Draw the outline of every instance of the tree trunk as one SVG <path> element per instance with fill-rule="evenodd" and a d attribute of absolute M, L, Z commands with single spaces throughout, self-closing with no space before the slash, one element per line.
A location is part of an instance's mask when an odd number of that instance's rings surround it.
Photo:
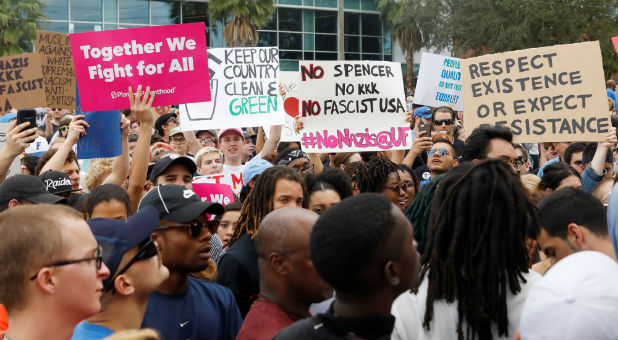
<path fill-rule="evenodd" d="M 406 90 L 411 93 L 413 93 L 415 88 L 414 77 L 415 76 L 414 69 L 414 59 L 413 52 L 414 54 L 414 49 L 415 48 L 411 47 L 407 49 L 406 62 L 406 66 L 407 64 L 406 73 Z"/>

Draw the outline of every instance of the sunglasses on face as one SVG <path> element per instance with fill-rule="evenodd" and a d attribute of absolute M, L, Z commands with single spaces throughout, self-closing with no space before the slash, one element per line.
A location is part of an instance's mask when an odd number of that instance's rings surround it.
<path fill-rule="evenodd" d="M 63 109 L 61 108 L 50 108 L 51 111 L 60 111 Z"/>
<path fill-rule="evenodd" d="M 453 124 L 454 123 L 452 119 L 446 119 L 442 120 L 434 120 L 434 124 L 437 126 L 440 126 L 444 124 L 448 126 Z"/>
<path fill-rule="evenodd" d="M 57 129 L 60 130 L 58 131 L 65 132 L 69 130 L 69 126 L 67 125 L 63 126 L 61 126 Z"/>
<path fill-rule="evenodd" d="M 450 155 L 450 153 L 448 149 L 444 148 L 433 148 L 429 150 L 428 155 L 430 157 L 437 153 L 442 157 Z"/>
<path fill-rule="evenodd" d="M 202 228 L 207 228 L 211 234 L 215 234 L 217 232 L 220 220 L 216 219 L 215 220 L 204 222 L 205 223 L 196 222 L 186 225 L 162 226 L 158 226 L 155 230 L 179 229 L 184 229 L 188 231 L 191 237 L 198 238 L 202 233 Z"/>
<path fill-rule="evenodd" d="M 99 246 L 96 250 L 94 256 L 71 260 L 66 260 L 54 262 L 43 266 L 43 268 L 48 267 L 55 267 L 68 265 L 88 261 L 95 260 L 95 264 L 97 271 L 101 269 L 102 265 L 102 261 L 103 255 L 102 247 Z M 31 281 L 36 279 L 38 272 L 30 278 Z"/>
<path fill-rule="evenodd" d="M 120 270 L 115 274 L 113 278 L 103 290 L 106 291 L 113 287 L 113 283 L 117 277 L 123 274 L 135 263 L 141 260 L 144 260 L 156 256 L 158 252 L 155 244 L 153 240 L 149 238 L 144 245 L 141 246 L 135 256 Z"/>

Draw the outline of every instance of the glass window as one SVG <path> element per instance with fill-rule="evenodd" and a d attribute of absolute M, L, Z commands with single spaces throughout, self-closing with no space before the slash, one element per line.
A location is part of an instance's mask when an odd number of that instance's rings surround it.
<path fill-rule="evenodd" d="M 150 1 L 151 9 L 151 25 L 159 25 L 180 24 L 180 2 L 156 1 Z"/>
<path fill-rule="evenodd" d="M 344 9 L 352 9 L 359 10 L 360 8 L 360 0 L 344 0 Z"/>
<path fill-rule="evenodd" d="M 149 24 L 149 17 L 148 0 L 123 0 L 119 2 L 119 20 L 121 23 L 144 24 Z"/>
<path fill-rule="evenodd" d="M 71 8 L 71 20 L 84 21 L 102 21 L 102 2 L 99 0 L 70 0 Z"/>
<path fill-rule="evenodd" d="M 382 60 L 382 56 L 379 54 L 363 54 L 362 56 L 362 60 Z"/>
<path fill-rule="evenodd" d="M 365 53 L 381 53 L 380 44 L 380 38 L 376 37 L 364 37 L 363 35 L 362 40 L 362 52 Z"/>
<path fill-rule="evenodd" d="M 86 23 L 70 23 L 69 26 L 70 33 L 79 33 L 88 32 L 101 31 L 102 29 L 102 25 L 100 24 Z"/>
<path fill-rule="evenodd" d="M 279 8 L 279 31 L 302 31 L 302 9 L 286 8 Z"/>
<path fill-rule="evenodd" d="M 322 7 L 337 8 L 337 0 L 315 0 L 315 6 L 318 7 Z M 372 1 L 374 0 L 370 0 Z"/>
<path fill-rule="evenodd" d="M 345 53 L 345 60 L 360 60 L 360 54 L 352 53 Z"/>
<path fill-rule="evenodd" d="M 280 59 L 297 60 L 301 60 L 302 58 L 302 52 L 298 51 L 280 51 Z"/>
<path fill-rule="evenodd" d="M 328 35 L 316 34 L 315 37 L 315 49 L 321 51 L 337 51 L 337 36 L 335 35 Z"/>
<path fill-rule="evenodd" d="M 113 30 L 118 29 L 118 25 L 114 23 L 115 24 L 106 23 L 103 25 L 103 29 L 106 30 Z"/>
<path fill-rule="evenodd" d="M 344 33 L 347 34 L 353 34 L 357 35 L 360 34 L 360 14 L 356 13 L 345 12 L 344 17 Z"/>
<path fill-rule="evenodd" d="M 312 34 L 304 34 L 304 49 L 307 50 L 314 50 L 314 35 Z"/>
<path fill-rule="evenodd" d="M 337 33 L 337 12 L 333 11 L 315 11 L 315 32 L 326 33 Z"/>
<path fill-rule="evenodd" d="M 361 2 L 361 9 L 364 10 L 377 11 L 377 5 L 375 1 L 373 0 L 360 0 Z"/>
<path fill-rule="evenodd" d="M 304 60 L 313 60 L 314 58 L 314 53 L 312 52 L 304 52 Z"/>
<path fill-rule="evenodd" d="M 376 36 L 380 35 L 380 28 L 379 15 L 377 14 L 362 14 L 362 34 L 365 35 L 372 35 Z"/>
<path fill-rule="evenodd" d="M 47 0 L 44 9 L 44 13 L 49 19 L 56 20 L 68 20 L 68 0 Z"/>
<path fill-rule="evenodd" d="M 307 32 L 314 32 L 314 11 L 305 9 L 303 12 L 304 31 Z"/>
<path fill-rule="evenodd" d="M 347 52 L 360 52 L 360 37 L 358 36 L 345 36 L 344 39 L 344 51 Z"/>
<path fill-rule="evenodd" d="M 383 39 L 383 53 L 388 54 L 392 54 L 392 41 L 390 37 L 391 36 L 384 36 Z"/>
<path fill-rule="evenodd" d="M 275 10 L 273 14 L 273 17 L 260 29 L 265 30 L 271 30 L 275 31 L 277 28 L 277 10 Z"/>
<path fill-rule="evenodd" d="M 223 30 L 218 29 L 214 29 L 211 31 L 210 38 L 210 45 L 207 46 L 215 48 L 218 47 L 223 47 Z"/>
<path fill-rule="evenodd" d="M 118 11 L 117 4 L 117 0 L 103 0 L 103 21 L 106 22 L 117 22 L 117 9 Z"/>
<path fill-rule="evenodd" d="M 384 61 L 392 61 L 392 55 L 384 55 Z"/>
<path fill-rule="evenodd" d="M 182 2 L 182 22 L 187 23 L 204 22 L 206 27 L 209 27 L 208 4 L 201 2 Z"/>
<path fill-rule="evenodd" d="M 302 50 L 302 33 L 287 33 L 279 32 L 279 49 L 287 49 Z"/>
<path fill-rule="evenodd" d="M 313 2 L 314 4 L 313 0 L 303 0 L 303 5 L 308 6 L 313 6 Z"/>
<path fill-rule="evenodd" d="M 41 24 L 41 30 L 56 32 L 63 33 L 68 33 L 68 22 L 60 22 L 42 21 Z"/>
<path fill-rule="evenodd" d="M 337 53 L 321 53 L 317 52 L 319 53 L 315 53 L 315 60 L 337 60 Z"/>
<path fill-rule="evenodd" d="M 278 3 L 281 4 L 298 5 L 302 5 L 302 0 L 278 0 Z"/>
<path fill-rule="evenodd" d="M 280 60 L 280 67 L 281 71 L 298 71 L 299 69 L 299 62 L 296 60 Z"/>
<path fill-rule="evenodd" d="M 257 45 L 258 47 L 271 46 L 277 46 L 277 33 L 275 32 L 258 31 L 258 37 L 259 39 Z"/>

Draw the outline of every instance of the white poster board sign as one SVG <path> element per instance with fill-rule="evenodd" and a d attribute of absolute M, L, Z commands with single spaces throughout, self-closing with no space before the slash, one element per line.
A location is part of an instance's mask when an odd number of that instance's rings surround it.
<path fill-rule="evenodd" d="M 232 127 L 242 127 L 283 124 L 283 114 L 282 101 L 279 92 L 279 55 L 277 47 L 253 47 L 251 48 L 230 48 L 208 49 L 208 63 L 210 78 L 211 102 L 180 104 L 180 123 L 183 131 Z"/>
<path fill-rule="evenodd" d="M 5 147 L 7 140 L 7 133 L 10 123 L 0 123 L 0 150 L 1 150 Z M 21 173 L 21 161 L 19 156 L 17 156 L 12 162 L 7 175 L 7 178 L 15 174 L 17 174 Z"/>
<path fill-rule="evenodd" d="M 405 105 L 403 85 L 400 63 L 377 61 L 300 61 L 300 113 L 304 126 L 301 139 L 303 150 L 310 152 L 378 151 L 410 148 L 412 139 L 409 126 L 405 121 Z"/>
<path fill-rule="evenodd" d="M 300 106 L 299 101 L 299 79 L 300 73 L 296 71 L 280 71 L 280 82 L 285 92 L 285 96 L 283 98 L 283 107 L 285 112 L 280 141 L 284 142 L 301 141 L 301 135 L 296 133 L 294 129 L 295 121 L 295 117 L 298 115 Z"/>
<path fill-rule="evenodd" d="M 424 52 L 422 56 L 413 103 L 435 107 L 444 106 L 448 106 L 453 108 L 457 111 L 463 111 L 463 101 L 460 62 L 459 58 L 445 56 Z"/>

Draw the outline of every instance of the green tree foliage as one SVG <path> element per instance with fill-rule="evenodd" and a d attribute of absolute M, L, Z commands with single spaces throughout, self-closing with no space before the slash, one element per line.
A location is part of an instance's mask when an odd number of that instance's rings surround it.
<path fill-rule="evenodd" d="M 231 19 L 226 25 L 224 29 L 223 39 L 228 47 L 254 46 L 258 41 L 258 36 L 257 29 L 265 25 L 273 16 L 275 8 L 272 0 L 211 0 L 209 4 L 209 11 L 213 20 L 219 20 L 223 21 L 231 17 Z"/>
<path fill-rule="evenodd" d="M 12 55 L 32 51 L 32 44 L 36 37 L 36 32 L 40 27 L 40 20 L 44 19 L 43 10 L 43 4 L 37 0 L 0 0 L 0 56 Z"/>

